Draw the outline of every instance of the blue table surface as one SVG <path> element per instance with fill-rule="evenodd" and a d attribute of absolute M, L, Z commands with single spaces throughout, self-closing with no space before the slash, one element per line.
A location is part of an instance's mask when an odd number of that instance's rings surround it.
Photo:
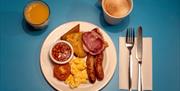
<path fill-rule="evenodd" d="M 134 0 L 134 8 L 131 14 L 120 24 L 115 26 L 111 26 L 105 23 L 101 9 L 98 5 L 97 0 L 43 0 L 50 6 L 51 12 L 49 25 L 46 29 L 39 31 L 33 31 L 26 26 L 23 20 L 23 9 L 29 0 L 0 0 L 0 91 L 50 91 L 54 90 L 47 82 L 41 73 L 39 61 L 40 51 L 43 42 L 50 32 L 58 26 L 66 22 L 73 21 L 85 21 L 90 22 L 99 26 L 105 30 L 109 35 L 112 39 L 115 45 L 118 57 L 119 58 L 118 38 L 125 35 L 125 31 L 128 27 L 132 27 L 136 28 L 140 25 L 142 25 L 144 32 L 144 36 L 148 36 L 152 37 L 153 41 L 153 91 L 180 91 L 180 0 Z M 119 60 L 117 60 L 117 64 L 114 75 L 111 80 L 101 91 L 121 91 L 118 87 L 118 74 L 119 68 L 118 66 Z"/>

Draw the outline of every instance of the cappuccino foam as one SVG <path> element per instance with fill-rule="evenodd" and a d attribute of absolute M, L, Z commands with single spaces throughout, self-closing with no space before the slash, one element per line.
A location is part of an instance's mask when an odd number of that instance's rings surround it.
<path fill-rule="evenodd" d="M 127 15 L 127 14 L 131 8 L 131 5 L 129 1 L 127 0 L 105 0 L 104 4 L 105 8 L 105 9 L 109 15 L 110 14 L 112 16 L 118 17 L 122 17 L 126 15 Z"/>

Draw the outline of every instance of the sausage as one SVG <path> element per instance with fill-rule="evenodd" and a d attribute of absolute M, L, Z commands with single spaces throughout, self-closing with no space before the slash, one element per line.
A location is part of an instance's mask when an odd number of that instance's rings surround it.
<path fill-rule="evenodd" d="M 99 53 L 101 54 L 96 55 L 95 60 L 95 71 L 97 79 L 98 80 L 100 81 L 103 80 L 104 76 L 104 73 L 102 65 L 103 59 L 103 53 Z"/>
<path fill-rule="evenodd" d="M 94 67 L 95 63 L 95 59 L 94 56 L 93 56 L 89 54 L 88 53 L 86 61 L 87 69 L 88 78 L 90 83 L 94 83 L 96 80 L 95 70 Z"/>

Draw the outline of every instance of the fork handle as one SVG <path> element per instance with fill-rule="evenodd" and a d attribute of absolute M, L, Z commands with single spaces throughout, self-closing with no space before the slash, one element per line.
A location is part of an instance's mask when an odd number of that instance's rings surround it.
<path fill-rule="evenodd" d="M 129 61 L 128 74 L 128 91 L 132 91 L 132 66 L 131 53 L 129 53 Z"/>
<path fill-rule="evenodd" d="M 138 91 L 142 91 L 142 74 L 141 65 L 142 65 L 140 61 L 138 64 Z"/>

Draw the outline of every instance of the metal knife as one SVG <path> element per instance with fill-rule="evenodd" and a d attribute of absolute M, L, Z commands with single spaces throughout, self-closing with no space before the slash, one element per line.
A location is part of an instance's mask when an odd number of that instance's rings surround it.
<path fill-rule="evenodd" d="M 138 61 L 138 91 L 142 91 L 142 66 L 141 68 L 142 64 L 142 58 L 143 54 L 142 56 L 143 52 L 143 41 L 142 32 L 142 28 L 143 27 L 139 26 L 137 32 L 137 39 L 136 40 L 137 44 L 136 53 L 136 57 Z"/>

